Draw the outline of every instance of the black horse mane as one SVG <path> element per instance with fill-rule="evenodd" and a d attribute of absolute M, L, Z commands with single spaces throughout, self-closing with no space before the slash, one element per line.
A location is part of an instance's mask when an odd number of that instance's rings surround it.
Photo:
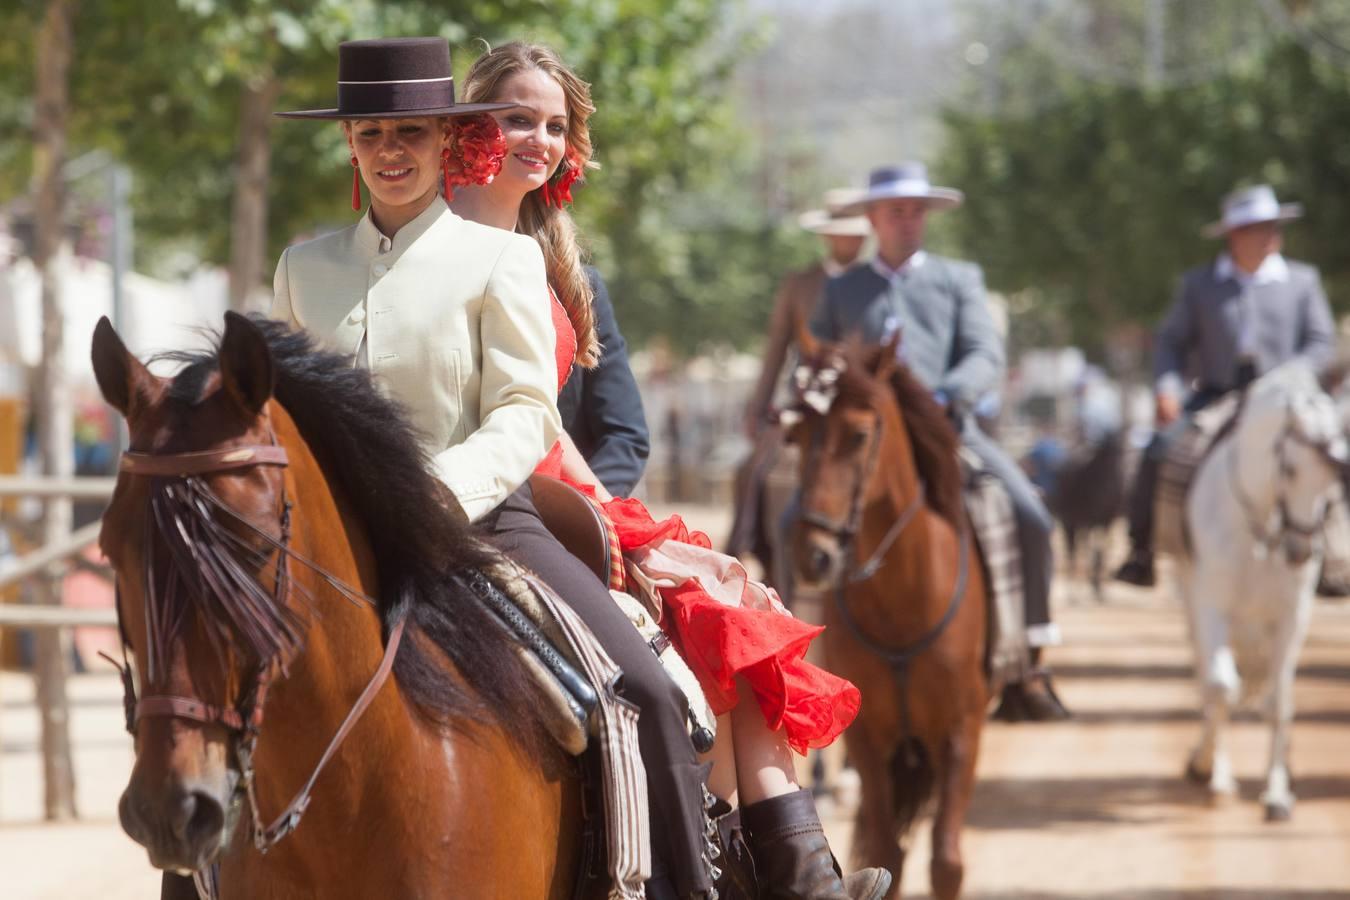
<path fill-rule="evenodd" d="M 392 623 L 406 613 L 412 631 L 420 631 L 430 641 L 403 640 L 393 668 L 396 680 L 418 711 L 436 724 L 451 727 L 495 722 L 533 758 L 542 752 L 542 734 L 534 688 L 505 629 L 452 573 L 488 567 L 494 560 L 489 550 L 474 536 L 471 525 L 442 505 L 448 491 L 435 475 L 402 406 L 382 395 L 367 370 L 354 366 L 350 357 L 323 350 L 306 333 L 292 331 L 284 324 L 256 316 L 250 320 L 261 331 L 270 351 L 276 375 L 274 395 L 296 424 L 332 486 L 349 501 L 364 529 L 378 568 L 378 607 L 386 636 Z M 185 363 L 170 387 L 170 395 L 190 403 L 198 401 L 211 373 L 218 369 L 218 350 L 166 354 L 166 358 Z M 454 665 L 462 682 L 445 666 L 442 655 Z"/>
<path fill-rule="evenodd" d="M 959 438 L 946 411 L 934 399 L 931 391 L 914 376 L 907 366 L 900 364 L 893 370 L 890 381 L 893 393 L 902 413 L 918 468 L 928 487 L 930 506 L 959 529 L 963 513 L 962 492 L 963 480 L 958 452 Z"/>

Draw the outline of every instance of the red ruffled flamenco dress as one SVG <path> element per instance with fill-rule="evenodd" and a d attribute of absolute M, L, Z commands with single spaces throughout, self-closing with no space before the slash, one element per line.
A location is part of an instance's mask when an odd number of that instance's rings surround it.
<path fill-rule="evenodd" d="M 618 498 L 601 505 L 613 524 L 623 556 L 637 570 L 628 577 L 644 580 L 664 600 L 661 626 L 697 678 L 715 715 L 729 712 L 739 701 L 734 676 L 746 678 L 771 729 L 784 731 L 788 744 L 798 753 L 828 745 L 852 723 L 860 707 L 860 692 L 853 684 L 804 660 L 809 643 L 825 629 L 793 618 L 770 587 L 750 579 L 738 559 L 714 551 L 706 534 L 689 530 L 679 515 L 657 523 L 638 500 Z M 554 297 L 551 308 L 557 336 L 557 357 L 560 390 L 570 373 L 576 350 L 576 335 L 561 304 Z M 562 446 L 558 444 L 537 468 L 537 473 L 565 481 L 595 499 L 593 488 L 574 482 L 562 474 Z M 609 587 L 624 590 L 624 572 L 615 571 Z"/>

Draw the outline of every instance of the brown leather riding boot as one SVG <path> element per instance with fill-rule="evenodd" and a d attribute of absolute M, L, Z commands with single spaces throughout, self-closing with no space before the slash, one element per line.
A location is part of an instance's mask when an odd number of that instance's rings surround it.
<path fill-rule="evenodd" d="M 807 789 L 745 806 L 742 810 L 742 820 L 749 834 L 761 895 L 766 900 L 881 900 L 890 888 L 891 874 L 883 869 L 870 869 L 854 874 L 846 884 L 831 851 L 815 808 L 814 800 Z"/>

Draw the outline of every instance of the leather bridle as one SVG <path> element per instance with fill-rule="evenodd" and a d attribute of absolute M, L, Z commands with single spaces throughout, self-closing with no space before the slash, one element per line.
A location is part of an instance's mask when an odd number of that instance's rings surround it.
<path fill-rule="evenodd" d="M 345 718 L 307 780 L 280 815 L 264 827 L 256 796 L 253 757 L 263 723 L 266 696 L 281 660 L 263 660 L 232 706 L 216 706 L 192 697 L 148 693 L 138 699 L 132 671 L 126 659 L 127 647 L 119 590 L 117 606 L 123 660 L 120 664 L 103 654 L 119 669 L 123 685 L 126 728 L 134 736 L 141 719 L 156 717 L 183 719 L 222 727 L 231 734 L 240 769 L 235 801 L 242 790 L 251 807 L 254 847 L 264 853 L 295 829 L 308 805 L 315 781 L 390 676 L 407 619 L 399 618 L 391 628 L 380 665 Z M 273 440 L 273 444 L 244 446 L 209 451 L 166 454 L 127 451 L 121 456 L 120 471 L 128 475 L 172 480 L 193 496 L 193 513 L 209 519 L 215 510 L 230 516 L 276 551 L 276 573 L 271 598 L 277 609 L 285 609 L 293 589 L 289 566 L 293 559 L 310 569 L 349 599 L 375 605 L 375 600 L 297 554 L 290 546 L 292 506 L 283 487 L 278 519 L 280 537 L 275 539 L 225 503 L 199 477 L 261 465 L 287 467 L 287 451 Z M 148 544 L 146 556 L 146 590 L 153 594 L 156 579 Z M 164 636 L 153 633 L 157 626 L 147 617 L 148 645 L 154 647 Z M 154 682 L 154 667 L 150 665 L 150 682 Z M 175 582 L 171 581 L 167 591 L 172 592 Z"/>
<path fill-rule="evenodd" d="M 913 733 L 910 720 L 907 684 L 910 663 L 935 643 L 954 619 L 965 597 L 969 573 L 970 531 L 968 526 L 959 525 L 959 556 L 957 577 L 953 592 L 939 621 L 916 639 L 899 648 L 883 644 L 867 633 L 851 612 L 846 601 L 846 587 L 870 580 L 879 571 L 889 550 L 926 505 L 926 484 L 919 477 L 917 493 L 900 512 L 878 545 L 859 568 L 853 571 L 841 569 L 834 586 L 835 605 L 840 619 L 857 642 L 890 665 L 897 683 L 904 752 L 911 757 L 916 752 L 910 739 Z M 881 446 L 882 429 L 873 429 L 864 463 L 860 466 L 850 499 L 848 518 L 843 524 L 809 511 L 798 515 L 801 522 L 826 532 L 838 539 L 843 559 L 853 559 L 854 544 L 860 529 L 867 485 L 875 471 Z M 817 469 L 824 447 L 822 429 L 813 432 L 804 470 L 809 477 Z M 823 418 L 832 406 L 834 398 L 830 397 L 830 403 L 825 409 L 815 408 Z"/>
<path fill-rule="evenodd" d="M 1237 435 L 1233 434 L 1230 439 L 1227 467 L 1231 490 L 1241 509 L 1254 541 L 1269 553 L 1289 534 L 1311 542 L 1322 532 L 1331 507 L 1329 503 L 1321 518 L 1310 524 L 1299 523 L 1288 507 L 1288 499 L 1282 488 L 1277 493 L 1274 511 L 1276 518 L 1274 527 L 1268 527 L 1256 511 L 1254 504 L 1241 483 L 1238 471 L 1239 449 Z M 1278 466 L 1278 475 L 1281 488 L 1295 473 L 1286 457 L 1285 448 L 1290 440 L 1315 451 L 1343 480 L 1348 468 L 1346 460 L 1337 457 L 1331 451 L 1327 443 L 1310 440 L 1294 426 L 1293 411 L 1290 407 L 1286 412 L 1285 423 L 1274 445 Z"/>

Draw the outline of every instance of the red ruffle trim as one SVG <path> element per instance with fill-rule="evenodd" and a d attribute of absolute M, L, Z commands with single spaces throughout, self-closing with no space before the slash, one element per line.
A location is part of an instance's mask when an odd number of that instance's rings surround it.
<path fill-rule="evenodd" d="M 785 614 L 751 606 L 735 606 L 722 603 L 704 591 L 693 577 L 677 586 L 660 589 L 666 608 L 661 625 L 697 677 L 715 714 L 722 715 L 734 708 L 738 700 L 734 678 L 739 674 L 749 683 L 770 728 L 784 730 L 788 744 L 799 753 L 828 745 L 851 724 L 860 709 L 861 694 L 852 683 L 804 660 L 810 642 L 824 630 Z M 712 545 L 706 534 L 690 530 L 678 514 L 658 523 L 638 500 L 616 499 L 603 505 L 616 526 L 624 553 L 670 540 L 710 549 Z"/>

